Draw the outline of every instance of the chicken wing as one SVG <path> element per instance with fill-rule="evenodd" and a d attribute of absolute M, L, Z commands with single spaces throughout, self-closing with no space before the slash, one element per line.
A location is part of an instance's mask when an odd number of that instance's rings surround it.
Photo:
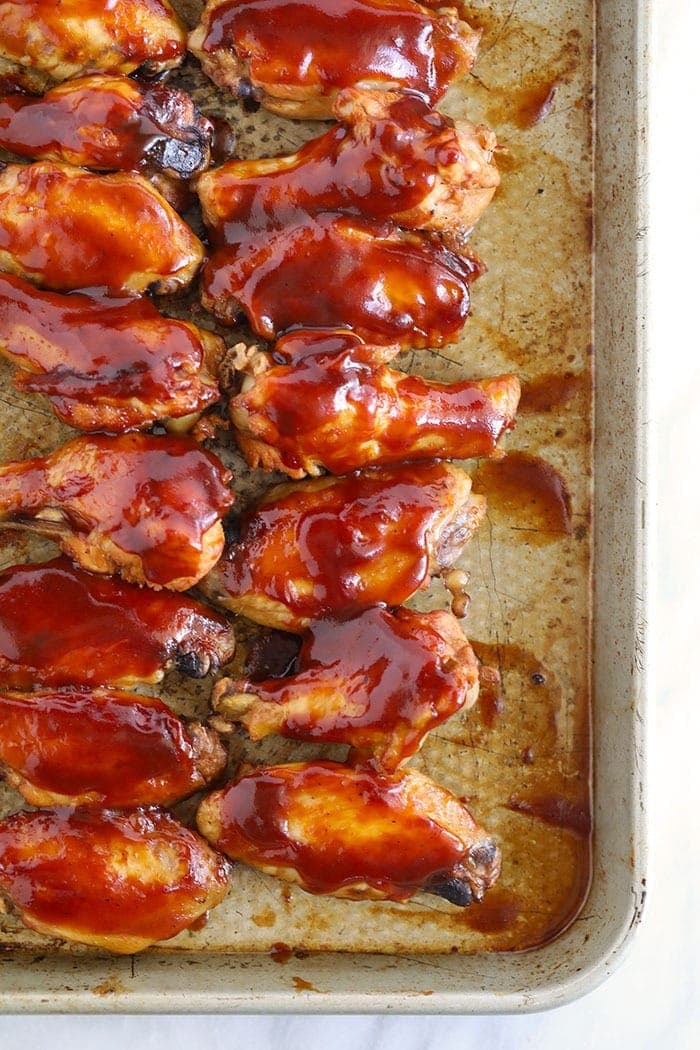
<path fill-rule="evenodd" d="M 347 90 L 338 96 L 333 110 L 340 121 L 324 134 L 304 145 L 296 154 L 267 159 L 234 160 L 199 177 L 197 188 L 206 223 L 215 244 L 243 242 L 253 231 L 276 229 L 320 212 L 338 212 L 363 216 L 379 221 L 392 220 L 403 227 L 435 231 L 461 244 L 489 203 L 499 183 L 499 173 L 491 158 L 497 142 L 490 129 L 463 121 L 455 122 L 435 111 L 418 95 Z"/>
<path fill-rule="evenodd" d="M 428 733 L 466 705 L 472 706 L 480 692 L 477 660 L 456 619 L 445 610 L 421 614 L 402 608 L 393 614 L 382 608 L 372 608 L 344 621 L 322 620 L 311 623 L 292 676 L 255 682 L 248 678 L 218 680 L 211 703 L 221 717 L 215 723 L 221 729 L 228 722 L 243 724 L 254 741 L 274 733 L 293 739 L 348 744 L 369 764 L 390 773 L 416 753 Z"/>
<path fill-rule="evenodd" d="M 377 604 L 401 605 L 433 575 L 449 569 L 485 515 L 485 498 L 472 495 L 470 478 L 463 470 L 447 462 L 370 469 L 340 478 L 324 478 L 273 487 L 254 508 L 243 515 L 239 540 L 228 547 L 218 567 L 201 583 L 205 594 L 213 601 L 256 622 L 296 633 L 306 629 L 312 619 L 350 614 Z"/>
<path fill-rule="evenodd" d="M 7 781 L 34 806 L 79 806 L 130 808 L 171 803 L 202 788 L 223 770 L 227 757 L 216 733 L 196 722 L 184 724 L 157 698 L 100 689 L 92 691 L 73 686 L 59 690 L 44 690 L 28 693 L 0 693 L 0 765 L 5 767 Z"/>
<path fill-rule="evenodd" d="M 0 55 L 11 64 L 20 77 L 28 78 L 31 86 L 36 86 L 38 80 L 31 70 L 39 71 L 45 82 L 65 80 L 95 70 L 130 73 L 140 67 L 151 75 L 178 65 L 185 55 L 186 30 L 166 0 L 74 0 L 0 0 Z"/>
<path fill-rule="evenodd" d="M 309 351 L 293 365 L 273 365 L 273 358 L 265 354 L 270 368 L 260 373 L 261 354 L 254 354 L 255 375 L 245 375 L 242 392 L 230 400 L 229 409 L 239 445 L 250 466 L 283 471 L 295 479 L 327 471 L 340 475 L 367 466 L 437 458 L 461 458 L 498 456 L 498 439 L 514 425 L 521 384 L 515 375 L 448 384 L 433 382 L 376 364 L 374 347 L 359 345 L 351 336 L 345 340 L 346 349 L 338 353 L 336 347 L 343 333 L 294 332 L 297 345 L 306 338 Z"/>
<path fill-rule="evenodd" d="M 46 161 L 28 165 L 9 164 L 0 175 L 0 270 L 22 276 L 36 284 L 60 291 L 102 287 L 117 293 L 152 290 L 161 293 L 172 292 L 191 283 L 204 257 L 203 245 L 162 196 L 143 177 L 135 174 L 96 175 L 75 167 Z"/>
<path fill-rule="evenodd" d="M 39 933 L 126 954 L 140 951 L 157 941 L 174 937 L 223 900 L 228 886 L 228 864 L 200 838 L 168 813 L 148 809 L 126 812 L 59 809 L 20 813 L 0 822 L 0 890 L 16 906 L 25 925 Z"/>
<path fill-rule="evenodd" d="M 169 668 L 199 679 L 234 657 L 235 637 L 232 626 L 212 609 L 185 596 L 135 586 L 112 578 L 92 575 L 76 567 L 64 556 L 45 563 L 12 566 L 0 574 L 0 687 L 25 690 L 38 684 L 46 686 L 81 685 L 109 685 L 128 686 L 143 682 L 154 683 L 160 681 Z"/>
<path fill-rule="evenodd" d="M 445 6 L 433 11 L 411 0 L 208 0 L 199 25 L 189 36 L 189 48 L 201 62 L 203 70 L 215 83 L 244 98 L 254 97 L 272 112 L 290 118 L 330 119 L 334 99 L 340 89 L 353 86 L 375 89 L 413 89 L 435 103 L 443 96 L 450 83 L 468 73 L 475 61 L 480 35 L 461 19 L 455 7 Z"/>
<path fill-rule="evenodd" d="M 434 893 L 462 907 L 479 900 L 500 875 L 500 853 L 493 839 L 478 825 L 464 805 L 449 792 L 412 768 L 388 777 L 366 769 L 352 769 L 336 763 L 319 761 L 256 769 L 202 800 L 197 815 L 198 830 L 217 848 L 231 857 L 289 882 L 298 883 L 306 892 L 356 899 L 386 899 L 403 902 L 422 890 Z"/>
<path fill-rule="evenodd" d="M 210 166 L 214 133 L 214 125 L 197 110 L 191 98 L 183 91 L 160 83 L 143 84 L 123 75 L 96 74 L 57 85 L 40 98 L 15 93 L 0 97 L 0 146 L 22 157 L 62 162 L 100 171 L 131 171 L 160 172 L 172 178 L 187 179 L 206 170 Z"/>
<path fill-rule="evenodd" d="M 163 317 L 149 299 L 99 298 L 77 293 L 69 295 L 40 291 L 19 278 L 0 274 L 0 352 L 19 368 L 14 380 L 17 389 L 47 395 L 59 419 L 80 430 L 118 433 L 148 427 L 160 420 L 172 421 L 173 430 L 188 429 L 205 409 L 220 398 L 215 373 L 225 349 L 222 339 L 187 322 Z"/>
<path fill-rule="evenodd" d="M 130 434 L 117 437 L 100 436 L 75 438 L 50 455 L 0 466 L 0 529 L 8 522 L 50 536 L 83 567 L 97 573 L 118 573 L 131 582 L 181 591 L 191 587 L 212 568 L 223 550 L 224 536 L 220 519 L 234 501 L 228 485 L 231 476 L 216 457 L 187 437 Z"/>
<path fill-rule="evenodd" d="M 258 234 L 243 245 L 218 249 L 204 268 L 202 303 L 225 323 L 232 323 L 243 312 L 257 335 L 269 340 L 293 327 L 316 328 L 351 327 L 357 334 L 371 342 L 400 344 L 402 348 L 440 347 L 456 338 L 464 325 L 470 309 L 469 283 L 482 271 L 477 260 L 461 258 L 419 234 L 401 231 L 389 224 L 380 224 L 327 214 L 275 232 Z"/>

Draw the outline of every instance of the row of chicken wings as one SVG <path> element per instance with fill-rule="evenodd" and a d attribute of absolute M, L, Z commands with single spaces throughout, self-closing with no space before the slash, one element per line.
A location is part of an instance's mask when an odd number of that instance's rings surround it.
<path fill-rule="evenodd" d="M 28 163 L 6 163 L 0 173 L 0 352 L 14 365 L 19 390 L 46 395 L 59 419 L 83 432 L 49 455 L 0 465 L 0 529 L 25 529 L 51 537 L 64 553 L 49 563 L 12 566 L 0 575 L 0 764 L 9 783 L 35 808 L 0 822 L 0 889 L 27 925 L 41 933 L 128 953 L 176 935 L 224 898 L 232 862 L 244 862 L 317 894 L 402 901 L 423 890 L 463 907 L 480 899 L 501 871 L 499 847 L 458 798 L 406 764 L 431 730 L 478 698 L 479 665 L 457 619 L 466 610 L 466 575 L 454 565 L 486 513 L 467 473 L 449 460 L 501 455 L 500 439 L 514 425 L 520 386 L 513 375 L 443 385 L 389 366 L 400 350 L 436 348 L 457 338 L 469 314 L 471 284 L 484 269 L 467 238 L 499 185 L 491 130 L 442 116 L 433 106 L 474 61 L 479 36 L 451 9 L 404 0 L 212 0 L 191 35 L 165 0 L 0 1 L 0 145 Z M 231 159 L 232 131 L 202 115 L 184 90 L 149 78 L 178 66 L 189 48 L 219 87 L 283 116 L 336 121 L 293 155 L 253 160 Z M 200 678 L 227 666 L 237 653 L 233 623 L 213 605 L 262 627 L 290 654 L 282 670 L 258 675 L 251 659 L 215 681 L 208 724 L 178 717 L 166 701 L 126 690 L 159 682 L 169 669 Z M 241 727 L 256 741 L 271 734 L 348 746 L 348 759 L 243 769 L 226 784 L 226 736 Z M 205 444 L 220 425 L 221 405 L 247 464 L 289 475 L 234 519 L 231 473 Z M 219 322 L 218 332 L 165 315 L 151 297 L 184 293 L 201 271 L 201 303 Z M 452 611 L 416 612 L 402 606 L 438 574 L 452 596 Z M 198 804 L 195 832 L 162 808 L 207 790 Z M 179 214 L 194 198 L 201 207 L 208 247 Z M 266 346 L 225 338 L 242 316 Z"/>

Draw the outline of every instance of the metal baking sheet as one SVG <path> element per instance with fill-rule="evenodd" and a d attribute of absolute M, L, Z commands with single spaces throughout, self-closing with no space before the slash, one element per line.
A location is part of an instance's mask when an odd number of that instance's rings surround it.
<path fill-rule="evenodd" d="M 406 357 L 405 367 L 444 379 L 516 370 L 524 382 L 525 398 L 517 429 L 508 442 L 511 467 L 476 465 L 475 487 L 490 495 L 489 519 L 463 560 L 472 575 L 472 606 L 465 626 L 486 660 L 500 667 L 504 683 L 502 702 L 487 695 L 473 712 L 454 718 L 428 740 L 417 764 L 462 796 L 499 838 L 504 856 L 504 877 L 480 907 L 459 911 L 428 896 L 400 905 L 318 899 L 240 867 L 228 898 L 203 929 L 131 959 L 110 957 L 35 937 L 10 918 L 0 922 L 0 1006 L 5 1010 L 314 1010 L 497 1011 L 557 1005 L 602 979 L 641 914 L 644 867 L 642 796 L 645 583 L 643 309 L 644 124 L 645 18 L 641 2 L 579 0 L 468 3 L 466 15 L 485 30 L 475 75 L 447 97 L 445 110 L 493 124 L 502 145 L 503 186 L 474 236 L 474 244 L 491 268 L 474 289 L 474 314 L 458 346 Z M 16 394 L 2 371 L 2 459 L 24 457 L 56 447 L 67 433 L 39 402 Z M 320 128 L 235 110 L 241 152 L 253 156 L 289 150 Z M 187 695 L 178 679 L 165 683 L 181 710 L 206 711 L 206 685 Z M 2 564 L 46 554 L 32 543 L 0 537 Z M 255 747 L 256 761 L 319 753 L 276 741 Z M 194 71 L 183 75 L 209 113 L 213 94 Z M 591 756 L 594 764 L 593 849 L 588 831 Z M 445 597 L 435 586 L 420 604 L 439 605 Z M 234 738 L 234 760 L 248 749 L 243 737 Z M 17 806 L 17 795 L 3 794 L 5 811 Z M 592 389 L 594 343 L 596 368 L 595 428 Z"/>

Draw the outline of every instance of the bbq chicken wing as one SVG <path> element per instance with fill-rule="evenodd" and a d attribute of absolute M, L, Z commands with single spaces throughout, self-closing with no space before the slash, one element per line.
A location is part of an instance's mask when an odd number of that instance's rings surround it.
<path fill-rule="evenodd" d="M 379 221 L 392 220 L 403 227 L 436 231 L 454 242 L 462 241 L 484 211 L 499 184 L 499 172 L 491 160 L 496 143 L 494 134 L 483 125 L 476 127 L 465 121 L 455 122 L 435 111 L 418 95 L 348 90 L 339 96 L 333 109 L 340 122 L 293 154 L 270 159 L 234 160 L 199 177 L 197 189 L 210 235 L 216 244 L 243 242 L 252 230 L 275 229 L 301 220 L 304 215 L 332 212 L 360 215 Z"/>
<path fill-rule="evenodd" d="M 215 373 L 225 345 L 218 337 L 187 322 L 163 317 L 149 299 L 97 298 L 78 293 L 69 295 L 40 291 L 19 278 L 0 274 L 0 352 L 19 368 L 14 380 L 17 389 L 47 395 L 58 418 L 79 430 L 117 433 L 145 428 L 162 419 L 175 430 L 188 429 L 208 406 L 220 399 Z"/>
<path fill-rule="evenodd" d="M 122 75 L 97 74 L 70 81 L 55 87 L 39 98 L 13 93 L 0 98 L 0 145 L 15 154 L 26 158 L 57 161 L 100 171 L 129 171 L 158 172 L 175 179 L 187 179 L 206 170 L 211 162 L 214 127 L 196 108 L 192 100 L 184 91 L 161 84 L 142 84 Z"/>
<path fill-rule="evenodd" d="M 33 87 L 42 82 L 60 81 L 98 70 L 128 74 L 140 67 L 151 75 L 179 65 L 185 55 L 186 31 L 166 0 L 17 0 L 0 0 L 0 54 L 20 78 Z"/>
<path fill-rule="evenodd" d="M 59 809 L 20 813 L 0 822 L 0 891 L 15 905 L 25 925 L 42 934 L 126 954 L 140 951 L 157 941 L 168 939 L 183 931 L 224 898 L 228 885 L 228 865 L 202 839 L 167 813 L 152 809 L 126 812 Z"/>
<path fill-rule="evenodd" d="M 201 62 L 203 70 L 215 83 L 244 98 L 255 98 L 271 111 L 287 118 L 328 119 L 333 115 L 333 101 L 340 89 L 354 86 L 382 90 L 411 89 L 425 95 L 433 104 L 442 97 L 450 83 L 466 74 L 474 64 L 480 34 L 459 18 L 456 8 L 445 6 L 433 11 L 411 0 L 208 0 L 199 26 L 189 36 L 189 48 Z"/>
<path fill-rule="evenodd" d="M 472 495 L 470 478 L 463 470 L 448 463 L 428 463 L 367 470 L 341 478 L 324 478 L 273 487 L 241 521 L 240 539 L 228 547 L 219 565 L 201 584 L 209 599 L 258 623 L 293 632 L 305 631 L 312 619 L 345 615 L 379 604 L 398 606 L 429 581 L 430 575 L 448 571 L 485 515 L 485 499 Z"/>
<path fill-rule="evenodd" d="M 171 667 L 193 677 L 202 677 L 232 659 L 236 647 L 233 627 L 212 609 L 185 596 L 135 586 L 110 577 L 95 576 L 74 566 L 67 558 L 61 557 L 45 563 L 12 566 L 0 575 L 0 688 L 27 689 L 40 685 L 129 686 L 139 683 L 157 683 Z"/>
<path fill-rule="evenodd" d="M 197 813 L 198 829 L 209 841 L 228 856 L 300 886 L 307 892 L 356 899 L 386 899 L 403 902 L 419 892 L 427 890 L 463 907 L 479 900 L 500 874 L 500 853 L 493 839 L 477 824 L 463 804 L 446 790 L 412 768 L 388 777 L 366 769 L 351 769 L 340 764 L 318 761 L 257 769 L 204 799 Z"/>
<path fill-rule="evenodd" d="M 420 614 L 403 608 L 393 614 L 382 608 L 372 608 L 346 620 L 322 620 L 313 622 L 301 648 L 295 673 L 287 677 L 257 681 L 247 678 L 218 680 L 211 704 L 221 717 L 215 722 L 220 728 L 228 722 L 243 724 L 254 741 L 274 733 L 293 739 L 349 744 L 363 761 L 390 773 L 416 753 L 428 733 L 466 705 L 471 707 L 478 695 L 479 683 L 477 660 L 456 619 L 445 610 Z"/>
<path fill-rule="evenodd" d="M 50 536 L 83 567 L 97 573 L 118 573 L 131 582 L 185 591 L 211 569 L 223 551 L 224 537 L 220 519 L 234 501 L 228 485 L 231 475 L 214 455 L 203 450 L 191 438 L 130 434 L 117 437 L 78 437 L 48 456 L 0 466 L 0 528 L 9 523 Z"/>
<path fill-rule="evenodd" d="M 115 293 L 172 292 L 189 284 L 197 272 L 205 254 L 201 242 L 156 189 L 139 174 L 98 175 L 71 166 L 46 161 L 28 165 L 9 164 L 0 175 L 0 270 L 24 277 L 38 285 L 59 291 L 104 287 Z"/>
<path fill-rule="evenodd" d="M 371 342 L 399 344 L 403 348 L 441 347 L 456 338 L 466 322 L 470 306 L 469 283 L 481 272 L 477 260 L 461 258 L 419 234 L 401 231 L 390 225 L 324 214 L 301 224 L 251 238 L 246 244 L 218 249 L 204 268 L 202 303 L 225 323 L 232 323 L 244 312 L 255 334 L 269 340 L 293 327 L 312 328 L 351 327 L 358 335 Z"/>
<path fill-rule="evenodd" d="M 274 365 L 271 356 L 255 354 L 251 365 L 258 373 L 244 376 L 242 392 L 231 399 L 229 409 L 239 445 L 250 466 L 283 471 L 293 478 L 320 474 L 324 469 L 337 475 L 368 466 L 438 458 L 467 458 L 499 455 L 498 439 L 513 426 L 521 385 L 514 374 L 484 380 L 442 384 L 375 364 L 375 349 L 358 343 L 351 333 L 345 334 L 346 349 L 338 353 L 335 348 L 344 333 L 295 332 L 295 343 L 308 340 L 308 353 L 292 365 Z M 260 373 L 261 356 L 271 367 Z"/>
<path fill-rule="evenodd" d="M 227 758 L 216 733 L 196 722 L 185 725 L 160 699 L 116 691 L 80 689 L 74 686 L 62 690 L 0 693 L 0 767 L 4 766 L 8 782 L 33 806 L 81 806 L 127 808 L 170 804 L 205 786 L 223 770 Z"/>

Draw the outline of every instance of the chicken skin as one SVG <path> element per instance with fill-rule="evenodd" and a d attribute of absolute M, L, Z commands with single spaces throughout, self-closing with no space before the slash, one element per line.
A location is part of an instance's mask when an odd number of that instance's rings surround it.
<path fill-rule="evenodd" d="M 450 244 L 462 243 L 492 198 L 501 178 L 491 159 L 497 142 L 490 129 L 463 121 L 455 122 L 435 111 L 418 95 L 347 90 L 338 95 L 333 111 L 340 122 L 293 154 L 270 159 L 234 160 L 199 177 L 197 190 L 213 243 L 220 245 L 242 242 L 253 232 L 277 229 L 325 211 L 363 216 L 378 221 L 392 220 L 404 228 L 430 230 L 450 239 Z"/>
<path fill-rule="evenodd" d="M 151 74 L 169 69 L 181 63 L 185 53 L 186 31 L 166 0 L 19 0 L 0 0 L 0 54 L 21 77 L 28 78 L 31 85 L 36 87 L 37 79 L 32 70 L 39 71 L 45 81 L 60 81 L 98 70 L 128 74 L 139 68 Z"/>
<path fill-rule="evenodd" d="M 317 762 L 258 768 L 202 800 L 197 815 L 198 830 L 217 848 L 232 858 L 302 887 L 307 892 L 355 899 L 385 899 L 404 902 L 420 891 L 432 892 L 462 907 L 479 900 L 500 875 L 500 853 L 493 839 L 477 824 L 463 804 L 449 792 L 412 768 L 388 777 L 367 769 L 352 769 L 334 762 Z"/>
<path fill-rule="evenodd" d="M 99 436 L 75 438 L 50 455 L 0 466 L 0 530 L 8 523 L 50 536 L 84 568 L 97 573 L 118 573 L 131 582 L 186 591 L 214 566 L 224 547 L 221 519 L 235 498 L 228 486 L 231 476 L 216 457 L 187 437 L 129 434 L 116 437 Z"/>
<path fill-rule="evenodd" d="M 149 299 L 99 298 L 78 293 L 69 295 L 40 291 L 19 278 L 0 273 L 0 352 L 20 369 L 13 380 L 17 389 L 47 395 L 58 418 L 79 430 L 117 433 L 147 428 L 159 420 L 172 421 L 172 429 L 187 430 L 205 409 L 221 397 L 214 373 L 225 349 L 222 339 L 187 322 L 163 317 Z"/>
<path fill-rule="evenodd" d="M 479 693 L 478 665 L 475 656 L 456 619 L 446 611 L 419 613 L 399 608 L 394 614 L 382 608 L 372 608 L 345 620 L 313 621 L 301 647 L 295 672 L 291 676 L 258 681 L 246 678 L 218 680 L 211 703 L 222 718 L 215 720 L 219 729 L 228 722 L 243 724 L 253 741 L 275 733 L 292 739 L 347 744 L 354 749 L 356 757 L 382 771 L 392 772 L 416 753 L 428 733 L 465 706 L 472 706 Z"/>
<path fill-rule="evenodd" d="M 514 425 L 520 389 L 516 375 L 448 384 L 428 381 L 375 363 L 375 349 L 362 343 L 350 333 L 294 332 L 295 346 L 307 340 L 307 353 L 291 365 L 274 365 L 272 356 L 255 354 L 252 366 L 258 374 L 244 376 L 242 392 L 230 400 L 229 409 L 239 445 L 250 466 L 283 471 L 293 478 L 320 474 L 324 469 L 335 474 L 346 474 L 363 467 L 437 458 L 465 458 L 499 456 L 498 440 Z M 260 373 L 261 359 L 270 367 Z M 342 351 L 336 349 L 339 342 L 346 344 Z"/>
<path fill-rule="evenodd" d="M 44 690 L 28 693 L 0 693 L 0 767 L 5 766 L 7 780 L 33 805 L 43 807 L 60 805 L 126 808 L 171 804 L 203 787 L 223 770 L 227 758 L 216 733 L 196 722 L 187 725 L 177 718 L 161 700 L 136 694 L 99 689 L 93 691 L 73 686 L 58 690 Z"/>
<path fill-rule="evenodd" d="M 221 902 L 228 888 L 228 864 L 195 834 L 169 814 L 153 809 L 124 812 L 59 809 L 17 813 L 0 823 L 0 891 L 15 905 L 25 925 L 39 933 L 126 954 L 140 951 L 157 941 L 168 939 L 191 926 L 204 913 Z"/>
<path fill-rule="evenodd" d="M 284 117 L 308 119 L 331 119 L 334 99 L 339 90 L 353 86 L 370 89 L 418 91 L 434 104 L 443 96 L 450 83 L 466 74 L 473 66 L 480 36 L 448 5 L 434 11 L 411 0 L 208 0 L 199 25 L 189 36 L 189 48 L 201 62 L 204 72 L 217 84 L 244 98 L 255 98 L 270 111 Z"/>
<path fill-rule="evenodd" d="M 457 256 L 418 233 L 400 231 L 394 226 L 326 214 L 272 233 L 260 233 L 242 245 L 219 248 L 204 267 L 202 303 L 222 321 L 231 324 L 243 312 L 255 333 L 268 341 L 292 328 L 326 328 L 349 327 L 369 342 L 397 344 L 404 348 L 440 347 L 454 340 L 465 324 L 470 308 L 469 283 L 482 271 L 478 261 Z"/>
<path fill-rule="evenodd" d="M 160 83 L 142 84 L 122 75 L 97 74 L 70 81 L 53 88 L 40 98 L 15 93 L 0 97 L 0 145 L 15 154 L 27 158 L 62 162 L 99 171 L 127 171 L 158 172 L 175 179 L 188 179 L 206 170 L 210 166 L 214 131 L 212 123 L 198 111 L 190 97 L 183 91 Z"/>
<path fill-rule="evenodd" d="M 205 255 L 201 242 L 156 189 L 139 174 L 98 175 L 71 166 L 46 161 L 28 165 L 9 164 L 0 175 L 0 269 L 56 291 L 103 288 L 115 293 L 154 291 L 164 294 L 187 286 L 195 276 Z"/>
<path fill-rule="evenodd" d="M 212 609 L 185 596 L 135 586 L 110 577 L 101 577 L 82 571 L 62 556 L 45 563 L 12 566 L 0 574 L 0 688 L 29 689 L 37 685 L 52 686 L 122 686 L 159 682 L 170 668 L 199 679 L 233 658 L 236 639 L 231 625 Z"/>
<path fill-rule="evenodd" d="M 202 590 L 212 601 L 263 625 L 298 633 L 305 630 L 313 619 L 347 615 L 380 603 L 398 607 L 429 581 L 430 575 L 448 571 L 485 515 L 485 498 L 471 494 L 471 480 L 463 470 L 448 463 L 427 463 L 365 470 L 345 477 L 308 480 L 274 487 L 241 520 L 240 539 L 229 546 L 217 568 L 202 582 Z"/>

